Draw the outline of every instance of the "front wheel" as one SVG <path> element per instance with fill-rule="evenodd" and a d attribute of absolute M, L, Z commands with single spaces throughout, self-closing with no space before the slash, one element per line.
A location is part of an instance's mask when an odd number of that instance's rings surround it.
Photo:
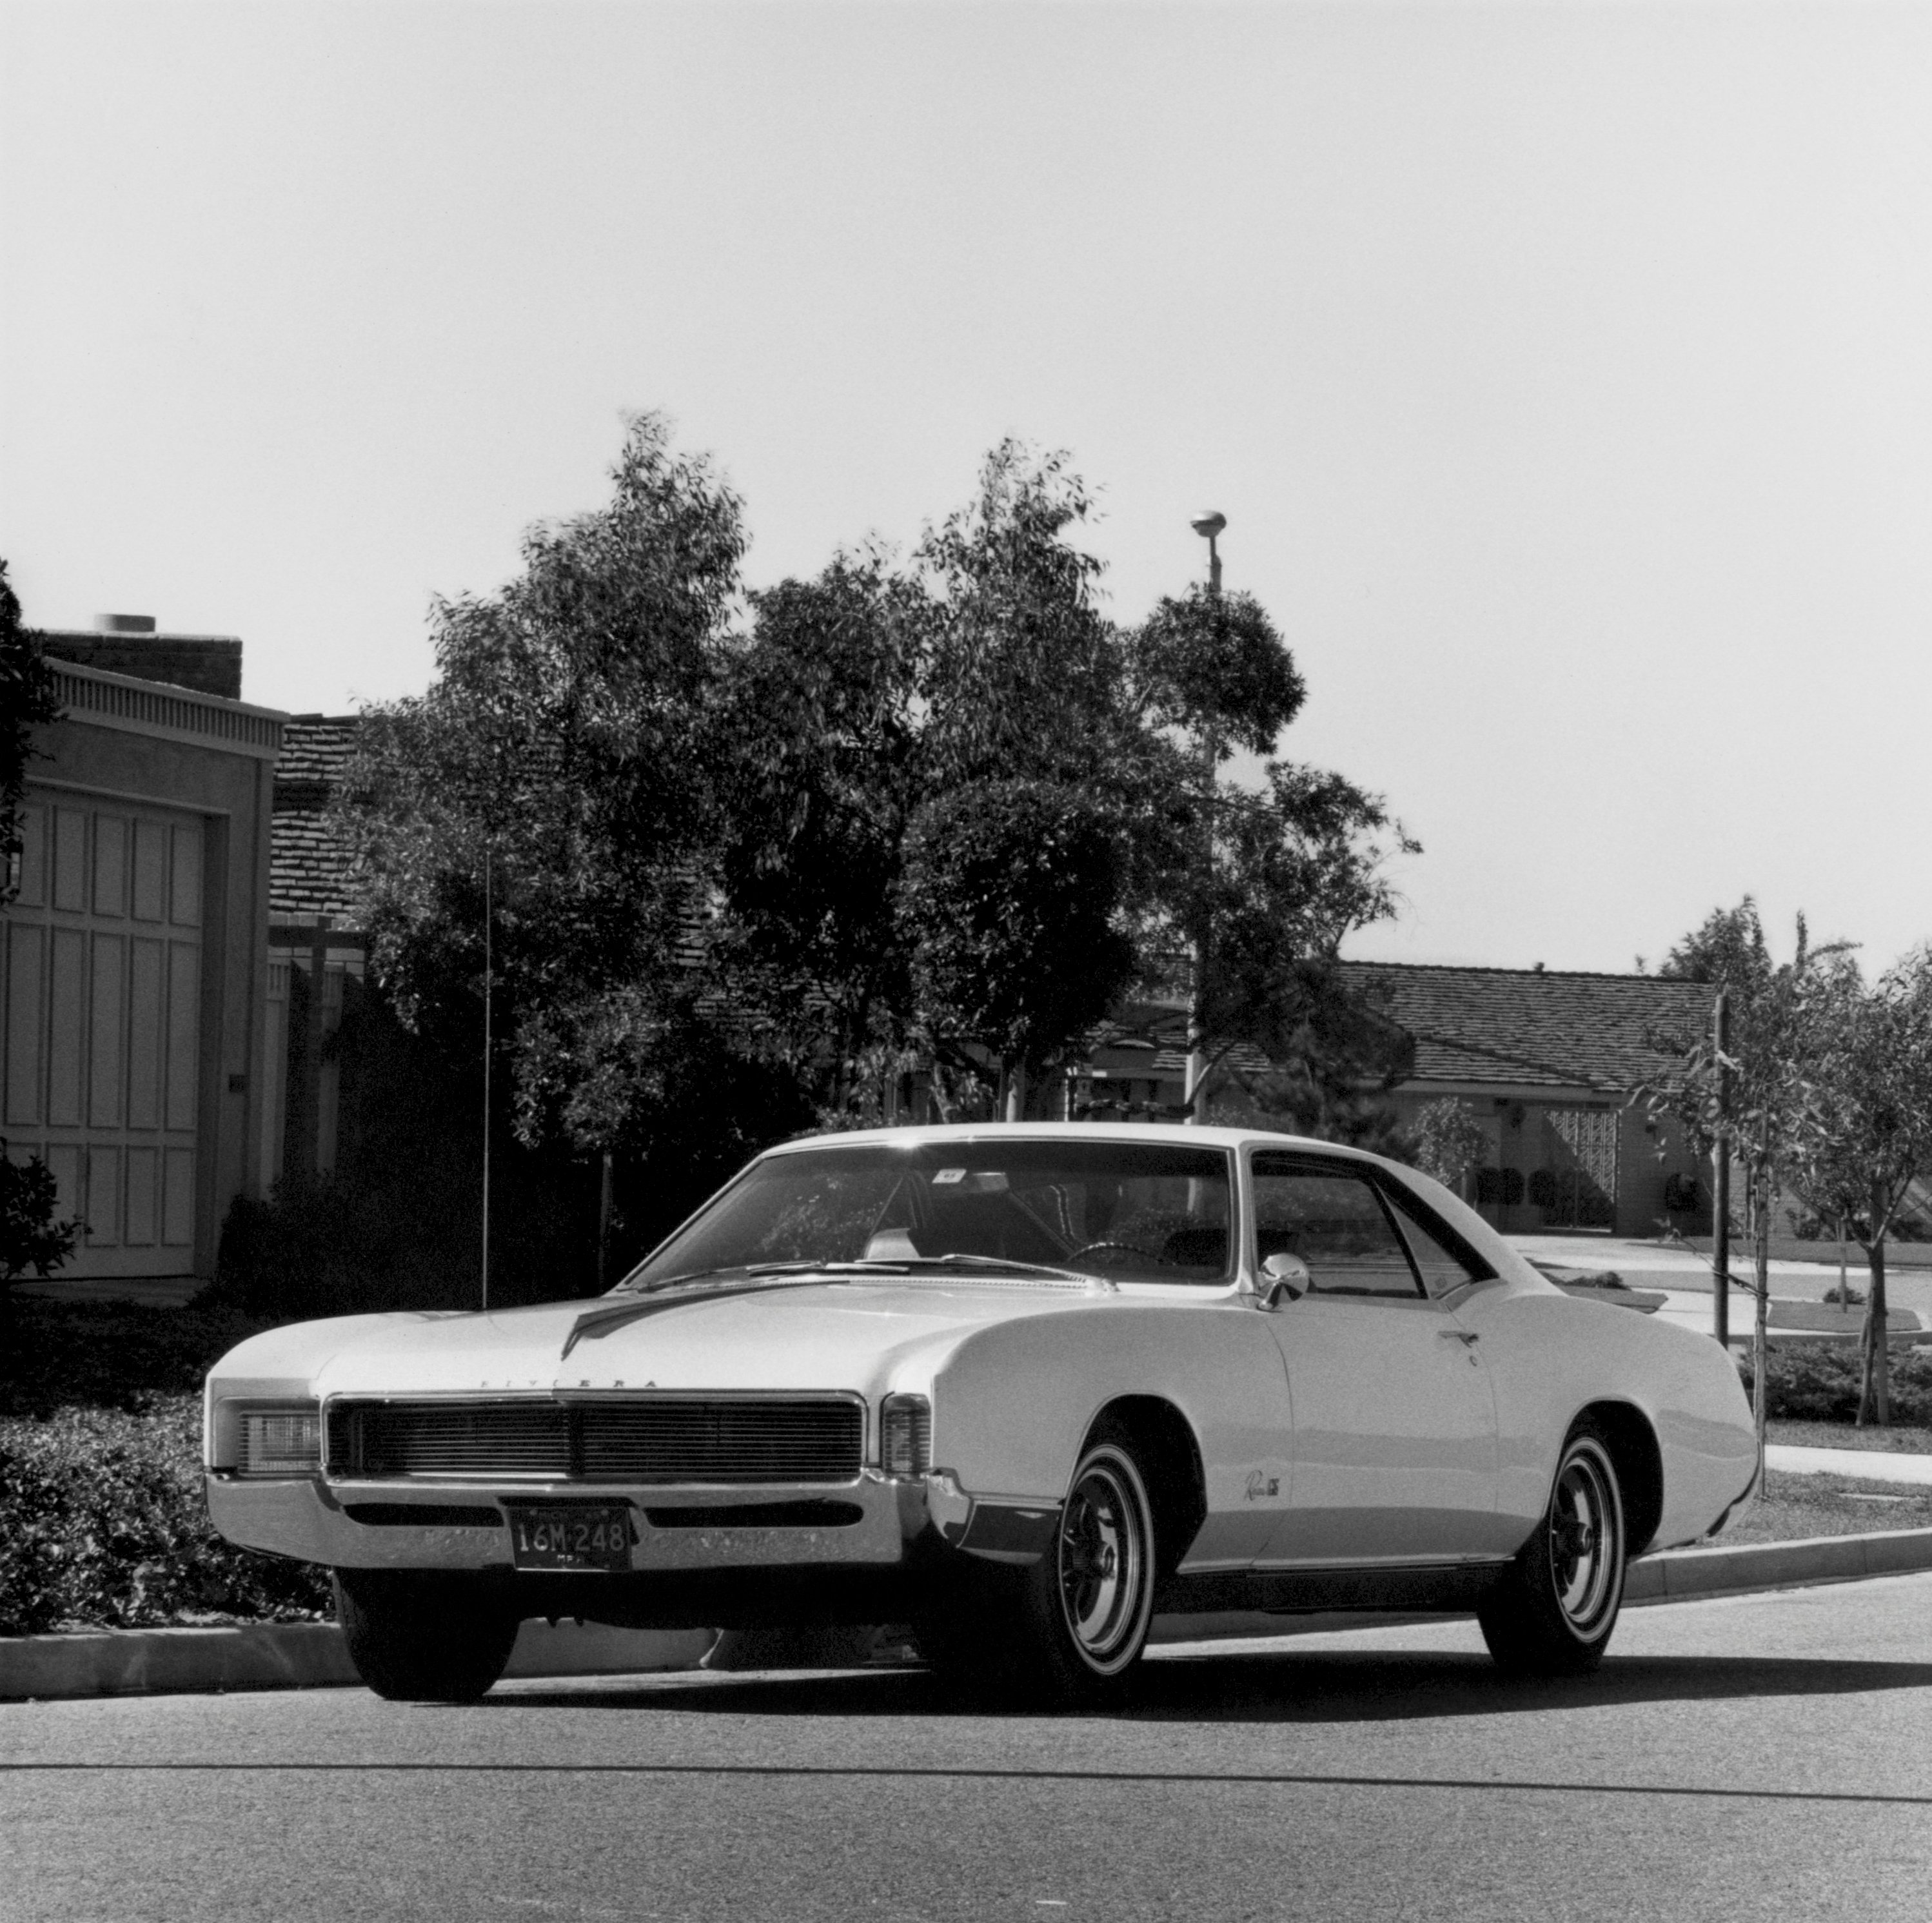
<path fill-rule="evenodd" d="M 366 1686 L 388 1700 L 466 1703 L 480 1699 L 503 1673 L 519 1628 L 517 1618 L 484 1597 L 474 1580 L 382 1570 L 339 1570 L 334 1572 L 336 1613 L 352 1663 Z"/>
<path fill-rule="evenodd" d="M 1156 1547 L 1152 1508 L 1133 1446 L 1124 1435 L 1107 1428 L 1090 1437 L 1078 1460 L 1049 1546 L 1030 1568 L 961 1567 L 944 1594 L 934 1596 L 914 1618 L 915 1637 L 928 1664 L 956 1688 L 1070 1706 L 1103 1707 L 1122 1700 L 1144 1646 L 1153 1611 Z"/>
<path fill-rule="evenodd" d="M 1478 1610 L 1487 1648 L 1499 1667 L 1516 1673 L 1554 1676 L 1588 1673 L 1600 1664 L 1620 1610 L 1625 1576 L 1625 1530 L 1618 1477 L 1606 1437 L 1587 1418 L 1573 1427 L 1559 1460 L 1546 1514 L 1498 1588 Z"/>

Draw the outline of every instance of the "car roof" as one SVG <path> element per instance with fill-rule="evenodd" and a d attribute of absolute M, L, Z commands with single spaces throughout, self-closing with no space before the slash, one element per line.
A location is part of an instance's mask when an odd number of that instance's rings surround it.
<path fill-rule="evenodd" d="M 785 1154 L 832 1144 L 841 1145 L 914 1144 L 1009 1139 L 1112 1141 L 1126 1143 L 1154 1142 L 1178 1145 L 1235 1148 L 1247 1145 L 1302 1148 L 1380 1165 L 1385 1160 L 1366 1151 L 1324 1140 L 1259 1130 L 1170 1123 L 982 1121 L 943 1125 L 908 1126 L 854 1131 L 828 1131 L 796 1138 L 765 1151 L 769 1155 Z"/>

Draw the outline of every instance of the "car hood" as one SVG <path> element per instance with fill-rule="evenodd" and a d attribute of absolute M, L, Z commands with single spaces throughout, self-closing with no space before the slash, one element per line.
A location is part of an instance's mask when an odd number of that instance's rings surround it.
<path fill-rule="evenodd" d="M 598 1389 L 851 1390 L 881 1393 L 907 1373 L 924 1378 L 972 1331 L 992 1324 L 1054 1313 L 1088 1312 L 1124 1298 L 1077 1284 L 933 1280 L 776 1281 L 746 1288 L 660 1297 L 614 1297 L 477 1313 L 361 1317 L 274 1330 L 244 1345 L 218 1364 L 217 1375 L 304 1375 L 319 1395 L 440 1394 Z"/>

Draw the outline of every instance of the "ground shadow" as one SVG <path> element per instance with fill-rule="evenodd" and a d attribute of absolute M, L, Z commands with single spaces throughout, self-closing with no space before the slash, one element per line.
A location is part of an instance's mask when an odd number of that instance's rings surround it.
<path fill-rule="evenodd" d="M 1507 1678 L 1476 1654 L 1286 1652 L 1170 1656 L 1143 1666 L 1132 1701 L 1107 1714 L 1129 1720 L 1320 1724 L 1521 1714 L 1584 1707 L 1832 1696 L 1932 1688 L 1932 1663 L 1738 1656 L 1611 1656 L 1593 1676 L 1553 1681 Z M 911 1668 L 834 1673 L 712 1675 L 584 1682 L 566 1688 L 493 1693 L 486 1705 L 508 1712 L 538 1707 L 799 1718 L 1034 1717 L 1037 1709 L 948 1688 L 928 1672 Z"/>

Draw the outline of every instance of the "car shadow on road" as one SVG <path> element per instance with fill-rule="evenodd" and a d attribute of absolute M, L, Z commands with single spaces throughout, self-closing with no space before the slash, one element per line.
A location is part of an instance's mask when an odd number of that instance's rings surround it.
<path fill-rule="evenodd" d="M 1547 1681 L 1504 1677 L 1482 1655 L 1432 1653 L 1246 1653 L 1161 1658 L 1143 1666 L 1132 1701 L 1106 1714 L 1130 1720 L 1314 1724 L 1521 1714 L 1553 1710 L 1626 1705 L 1833 1696 L 1932 1688 L 1932 1663 L 1741 1656 L 1612 1656 L 1590 1677 Z M 694 1674 L 644 1678 L 585 1678 L 562 1688 L 520 1685 L 491 1694 L 486 1705 L 507 1710 L 535 1708 L 785 1718 L 1028 1717 L 1042 1713 L 1029 1705 L 952 1689 L 927 1671 L 909 1667 L 842 1672 Z"/>

